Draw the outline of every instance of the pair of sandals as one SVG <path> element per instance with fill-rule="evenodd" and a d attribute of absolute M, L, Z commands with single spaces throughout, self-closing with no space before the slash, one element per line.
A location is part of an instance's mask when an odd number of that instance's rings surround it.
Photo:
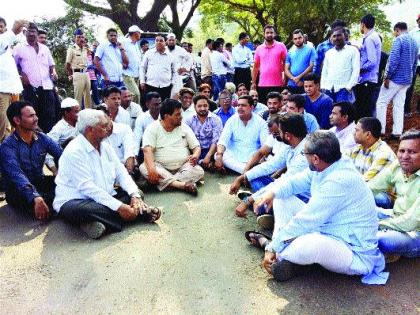
<path fill-rule="evenodd" d="M 271 240 L 271 237 L 263 233 L 256 231 L 248 231 L 246 232 L 245 233 L 245 237 L 249 242 L 252 245 L 258 248 L 260 248 L 264 250 L 267 245 L 268 245 L 270 240 Z M 264 238 L 266 239 L 264 241 L 260 241 Z"/>

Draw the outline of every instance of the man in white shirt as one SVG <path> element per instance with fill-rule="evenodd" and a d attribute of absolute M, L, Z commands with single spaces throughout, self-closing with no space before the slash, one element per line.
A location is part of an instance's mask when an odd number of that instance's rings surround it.
<path fill-rule="evenodd" d="M 19 94 L 23 89 L 22 85 L 16 65 L 11 52 L 11 47 L 16 39 L 16 35 L 21 32 L 26 22 L 21 20 L 15 21 L 11 31 L 1 32 L 0 37 L 0 144 L 10 132 L 10 125 L 6 116 L 6 111 L 11 102 L 13 94 Z M 7 26 L 4 20 L 4 24 L 4 28 Z"/>
<path fill-rule="evenodd" d="M 227 74 L 228 70 L 231 65 L 230 61 L 226 57 L 223 53 L 223 46 L 221 42 L 216 40 L 213 44 L 213 50 L 210 56 L 210 59 L 212 71 L 213 97 L 214 101 L 217 101 L 220 91 L 224 90 L 227 79 Z"/>
<path fill-rule="evenodd" d="M 167 37 L 167 47 L 169 52 L 173 57 L 175 61 L 176 67 L 176 82 L 172 88 L 171 95 L 172 98 L 179 92 L 183 85 L 183 75 L 189 75 L 193 66 L 193 59 L 191 55 L 183 48 L 177 45 L 177 40 L 175 34 L 171 33 Z"/>
<path fill-rule="evenodd" d="M 140 70 L 140 78 L 141 88 L 144 93 L 147 93 L 153 91 L 158 92 L 161 96 L 162 100 L 164 100 L 171 97 L 171 88 L 177 84 L 176 61 L 166 47 L 164 36 L 158 35 L 155 39 L 155 48 L 147 51 L 144 55 Z"/>
<path fill-rule="evenodd" d="M 104 90 L 103 94 L 104 100 L 104 104 L 108 114 L 112 121 L 125 124 L 131 127 L 131 120 L 129 112 L 119 105 L 121 105 L 121 90 L 114 86 L 109 86 Z"/>
<path fill-rule="evenodd" d="M 189 88 L 182 88 L 179 92 L 180 101 L 182 105 L 182 120 L 184 123 L 189 119 L 196 114 L 196 112 L 194 106 L 192 105 L 193 101 L 194 94 L 195 94 L 193 90 Z"/>
<path fill-rule="evenodd" d="M 125 49 L 127 57 L 129 62 L 127 67 L 123 69 L 123 81 L 125 86 L 132 92 L 133 96 L 135 102 L 140 102 L 139 80 L 140 66 L 140 54 L 139 43 L 141 36 L 142 31 L 137 25 L 131 25 L 128 30 L 128 37 L 123 40 L 122 43 Z"/>
<path fill-rule="evenodd" d="M 237 114 L 231 117 L 226 123 L 218 142 L 217 151 L 215 159 L 215 166 L 217 170 L 223 172 L 225 167 L 241 174 L 243 173 L 247 163 L 253 155 L 264 143 L 268 134 L 268 130 L 266 122 L 258 115 L 253 113 L 254 101 L 251 96 L 245 95 L 238 98 Z"/>
<path fill-rule="evenodd" d="M 130 125 L 131 129 L 134 129 L 136 118 L 144 114 L 142 109 L 140 105 L 134 102 L 133 101 L 133 95 L 131 91 L 125 87 L 123 87 L 119 90 L 121 90 L 121 107 L 123 108 L 129 113 L 130 117 Z"/>
<path fill-rule="evenodd" d="M 144 132 L 147 127 L 153 122 L 158 120 L 160 115 L 161 97 L 157 92 L 148 92 L 145 97 L 146 106 L 148 109 L 144 114 L 140 116 L 136 119 L 134 131 L 135 143 L 135 154 L 138 155 L 138 160 L 140 164 L 143 162 L 143 151 L 140 150 L 141 145 Z"/>
<path fill-rule="evenodd" d="M 100 237 L 106 232 L 120 232 L 124 222 L 140 219 L 150 223 L 159 219 L 161 213 L 159 209 L 147 206 L 141 199 L 141 193 L 118 158 L 111 146 L 102 141 L 108 136 L 109 128 L 109 118 L 101 111 L 90 109 L 80 111 L 77 126 L 80 134 L 69 144 L 60 160 L 60 168 L 56 180 L 56 196 L 53 203 L 54 208 L 64 220 L 76 225 L 80 225 L 81 229 L 91 238 L 96 239 Z M 113 189 L 116 182 L 121 186 L 117 190 Z"/>
<path fill-rule="evenodd" d="M 355 127 L 356 127 L 354 120 L 355 115 L 354 108 L 352 104 L 348 102 L 341 102 L 333 105 L 332 112 L 330 116 L 330 123 L 333 127 L 330 129 L 335 135 L 337 137 L 340 144 L 341 153 L 345 153 L 351 149 L 356 145 L 354 138 Z"/>
<path fill-rule="evenodd" d="M 212 69 L 210 60 L 210 56 L 212 52 L 213 43 L 213 39 L 207 39 L 205 44 L 205 48 L 202 50 L 201 55 L 201 79 L 202 83 L 209 84 L 211 87 L 212 83 Z"/>
<path fill-rule="evenodd" d="M 251 81 L 252 80 L 251 75 L 251 70 L 250 68 L 253 62 L 253 56 L 251 51 L 246 44 L 249 42 L 249 36 L 246 32 L 239 33 L 239 43 L 233 47 L 232 53 L 233 61 L 233 65 L 235 69 L 234 83 L 237 87 L 241 83 L 245 84 L 248 90 L 250 89 Z"/>
<path fill-rule="evenodd" d="M 191 128 L 182 122 L 181 107 L 180 102 L 170 99 L 166 99 L 162 104 L 160 111 L 161 120 L 154 122 L 146 128 L 143 138 L 144 163 L 140 165 L 140 173 L 152 184 L 156 186 L 161 191 L 168 187 L 176 189 L 182 190 L 195 196 L 197 192 L 196 182 L 202 179 L 204 175 L 204 171 L 198 164 L 201 151 L 199 142 Z"/>
<path fill-rule="evenodd" d="M 322 70 L 321 81 L 321 89 L 324 89 L 326 94 L 332 98 L 334 102 L 349 102 L 354 103 L 355 99 L 352 89 L 358 82 L 360 70 L 360 55 L 358 49 L 351 45 L 347 45 L 345 42 L 344 28 L 339 27 L 333 30 L 332 40 L 335 47 L 326 52 Z"/>

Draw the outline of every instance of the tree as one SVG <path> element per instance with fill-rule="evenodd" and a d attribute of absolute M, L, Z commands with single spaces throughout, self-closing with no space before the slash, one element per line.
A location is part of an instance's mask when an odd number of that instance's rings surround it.
<path fill-rule="evenodd" d="M 144 16 L 140 17 L 138 13 L 140 9 L 144 13 L 144 0 L 142 6 L 139 0 L 106 0 L 108 6 L 102 6 L 94 4 L 95 2 L 91 0 L 63 0 L 70 6 L 90 13 L 96 15 L 104 16 L 110 19 L 119 26 L 123 33 L 126 33 L 131 25 L 137 25 L 142 29 L 146 31 L 160 31 L 160 26 L 162 17 L 166 23 L 177 36 L 177 38 L 181 39 L 184 31 L 201 1 L 202 0 L 154 0 L 149 11 Z M 165 8 L 169 8 L 171 18 L 168 18 L 164 12 Z M 185 13 L 185 18 L 181 21 L 180 13 Z"/>
<path fill-rule="evenodd" d="M 388 31 L 390 26 L 383 12 L 379 7 L 381 5 L 388 4 L 390 0 L 374 0 L 362 2 L 358 0 L 321 0 L 317 1 L 297 0 L 203 0 L 200 10 L 208 21 L 217 21 L 234 22 L 241 26 L 245 31 L 250 32 L 251 37 L 254 36 L 256 29 L 262 36 L 262 28 L 267 24 L 272 24 L 276 26 L 279 34 L 285 42 L 289 42 L 291 38 L 291 32 L 295 29 L 300 28 L 309 35 L 309 39 L 316 44 L 325 39 L 325 32 L 327 25 L 336 19 L 344 20 L 349 26 L 359 23 L 361 17 L 368 13 L 372 13 L 377 19 L 377 29 Z"/>

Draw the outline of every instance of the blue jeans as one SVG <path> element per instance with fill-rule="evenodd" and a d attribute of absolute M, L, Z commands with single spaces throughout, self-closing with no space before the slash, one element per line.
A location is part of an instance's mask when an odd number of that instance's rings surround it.
<path fill-rule="evenodd" d="M 392 209 L 393 207 L 393 203 L 390 197 L 387 193 L 383 192 L 376 194 L 374 197 L 376 205 L 377 206 L 386 209 Z"/>
<path fill-rule="evenodd" d="M 274 181 L 272 177 L 270 176 L 262 176 L 250 181 L 250 184 L 253 192 L 257 192 L 258 191 L 269 184 Z"/>
<path fill-rule="evenodd" d="M 213 91 L 213 97 L 214 101 L 217 101 L 219 96 L 219 93 L 223 90 L 225 89 L 226 79 L 226 75 L 212 75 Z"/>
<path fill-rule="evenodd" d="M 200 161 L 204 159 L 209 151 L 210 148 L 202 148 L 201 151 L 199 159 Z"/>
<path fill-rule="evenodd" d="M 100 100 L 98 88 L 98 81 L 96 80 L 90 80 L 91 84 L 92 98 L 95 104 L 95 105 L 99 105 L 101 101 Z"/>
<path fill-rule="evenodd" d="M 330 91 L 328 90 L 325 91 L 325 93 L 333 99 L 334 103 L 345 102 L 355 103 L 355 97 L 353 91 L 349 92 L 344 88 L 343 88 L 338 91 L 334 91 L 334 89 Z"/>
<path fill-rule="evenodd" d="M 418 257 L 420 256 L 420 233 L 415 231 L 407 233 L 393 230 L 382 230 L 378 232 L 378 246 L 381 251 L 385 254 L 396 254 L 411 258 Z"/>

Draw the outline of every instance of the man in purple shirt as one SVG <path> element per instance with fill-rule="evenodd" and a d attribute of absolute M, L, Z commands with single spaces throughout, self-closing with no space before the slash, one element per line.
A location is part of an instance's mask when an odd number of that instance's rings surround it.
<path fill-rule="evenodd" d="M 377 98 L 377 93 L 375 93 L 377 86 L 379 68 L 381 57 L 381 41 L 379 35 L 374 29 L 375 21 L 375 17 L 370 14 L 368 14 L 361 18 L 360 26 L 360 30 L 363 35 L 363 39 L 362 46 L 360 50 L 360 72 L 359 81 L 354 90 L 356 99 L 355 106 L 357 118 L 373 116 L 373 113 Z"/>
<path fill-rule="evenodd" d="M 51 53 L 48 47 L 38 42 L 38 29 L 35 23 L 29 23 L 26 35 L 27 43 L 20 44 L 15 48 L 13 53 L 18 70 L 21 77 L 24 90 L 22 94 L 23 99 L 32 103 L 39 119 L 39 126 L 44 133 L 48 133 L 59 119 L 58 113 L 60 105 L 53 89 L 53 80 L 56 81 L 58 79 Z"/>
<path fill-rule="evenodd" d="M 223 128 L 221 119 L 216 115 L 210 112 L 209 111 L 209 101 L 207 97 L 203 95 L 196 95 L 193 99 L 196 114 L 195 114 L 186 121 L 186 124 L 192 129 L 200 144 L 201 152 L 199 160 L 199 164 L 205 169 L 209 169 L 212 168 L 212 160 L 217 148 L 217 143 Z"/>

